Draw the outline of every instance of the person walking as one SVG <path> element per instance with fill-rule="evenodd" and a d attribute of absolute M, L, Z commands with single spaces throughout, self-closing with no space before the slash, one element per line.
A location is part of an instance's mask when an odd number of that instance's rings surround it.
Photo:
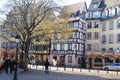
<path fill-rule="evenodd" d="M 14 66 L 15 64 L 13 59 L 11 59 L 10 62 L 10 71 L 11 75 L 14 70 Z"/>
<path fill-rule="evenodd" d="M 35 62 L 36 64 L 35 59 L 33 59 L 31 60 L 32 68 L 35 67 Z"/>
<path fill-rule="evenodd" d="M 49 65 L 50 65 L 48 61 L 48 59 L 47 57 L 44 65 L 45 65 L 45 74 L 49 74 Z"/>
<path fill-rule="evenodd" d="M 10 62 L 8 58 L 6 58 L 4 62 L 4 68 L 7 75 L 8 73 L 9 66 L 9 62 Z"/>

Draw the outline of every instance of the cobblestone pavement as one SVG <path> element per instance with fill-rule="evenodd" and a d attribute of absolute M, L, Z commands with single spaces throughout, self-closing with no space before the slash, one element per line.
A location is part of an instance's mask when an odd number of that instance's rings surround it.
<path fill-rule="evenodd" d="M 49 74 L 45 74 L 44 71 L 40 70 L 31 69 L 27 72 L 18 72 L 18 80 L 120 80 L 120 79 L 109 79 L 96 76 L 84 75 L 80 74 L 76 74 L 72 72 L 70 73 L 56 72 L 50 72 Z M 9 73 L 10 74 L 5 74 L 5 72 L 2 72 L 2 74 L 0 74 L 0 80 L 13 80 L 13 75 L 15 74 L 11 74 Z"/>

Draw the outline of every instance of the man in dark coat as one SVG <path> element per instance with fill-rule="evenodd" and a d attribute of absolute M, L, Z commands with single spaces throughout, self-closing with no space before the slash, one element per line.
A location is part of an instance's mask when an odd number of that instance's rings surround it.
<path fill-rule="evenodd" d="M 49 74 L 49 69 L 48 68 L 50 64 L 49 65 L 48 58 L 46 58 L 45 65 L 45 74 Z"/>
<path fill-rule="evenodd" d="M 10 72 L 11 74 L 14 70 L 15 63 L 13 59 L 11 59 L 10 62 Z"/>
<path fill-rule="evenodd" d="M 9 59 L 6 58 L 4 62 L 4 67 L 6 74 L 8 74 L 8 70 L 9 66 L 10 63 L 8 62 L 10 62 Z"/>

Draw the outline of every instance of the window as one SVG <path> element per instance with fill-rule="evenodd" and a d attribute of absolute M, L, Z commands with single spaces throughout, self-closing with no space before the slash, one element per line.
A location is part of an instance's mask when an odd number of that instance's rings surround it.
<path fill-rule="evenodd" d="M 88 28 L 92 28 L 92 22 L 88 22 L 87 27 Z"/>
<path fill-rule="evenodd" d="M 64 44 L 62 42 L 60 45 L 60 50 L 64 50 Z"/>
<path fill-rule="evenodd" d="M 102 42 L 103 44 L 106 43 L 106 35 L 102 35 Z"/>
<path fill-rule="evenodd" d="M 99 22 L 97 21 L 95 22 L 94 23 L 94 28 L 98 28 L 99 26 Z"/>
<path fill-rule="evenodd" d="M 53 44 L 53 50 L 57 50 L 57 44 Z"/>
<path fill-rule="evenodd" d="M 113 53 L 113 48 L 109 48 L 109 52 Z"/>
<path fill-rule="evenodd" d="M 112 8 L 112 16 L 116 15 L 115 14 L 116 9 L 114 8 Z"/>
<path fill-rule="evenodd" d="M 9 37 L 15 38 L 14 37 L 17 35 L 12 32 L 9 32 Z"/>
<path fill-rule="evenodd" d="M 80 33 L 79 37 L 80 35 L 80 39 L 82 39 L 83 41 L 84 37 L 83 33 Z"/>
<path fill-rule="evenodd" d="M 105 31 L 106 29 L 106 22 L 103 22 L 102 25 L 102 31 Z"/>
<path fill-rule="evenodd" d="M 109 16 L 112 16 L 112 9 L 108 9 L 109 11 Z"/>
<path fill-rule="evenodd" d="M 91 44 L 87 44 L 87 50 L 90 51 L 91 51 L 92 45 Z"/>
<path fill-rule="evenodd" d="M 68 50 L 72 50 L 72 44 L 68 44 Z"/>
<path fill-rule="evenodd" d="M 114 16 L 115 14 L 115 8 L 111 8 L 110 10 L 109 8 L 109 16 Z"/>
<path fill-rule="evenodd" d="M 78 32 L 73 32 L 73 38 L 75 38 L 75 39 L 79 37 L 77 33 Z"/>
<path fill-rule="evenodd" d="M 107 8 L 106 12 L 106 16 L 109 16 L 109 10 Z"/>
<path fill-rule="evenodd" d="M 98 3 L 94 3 L 93 6 L 93 8 L 98 8 Z"/>
<path fill-rule="evenodd" d="M 86 13 L 86 18 L 90 18 L 90 13 L 88 13 L 90 12 Z"/>
<path fill-rule="evenodd" d="M 117 34 L 117 43 L 120 43 L 120 34 Z"/>
<path fill-rule="evenodd" d="M 111 45 L 114 41 L 114 36 L 115 35 L 111 34 L 109 36 L 109 42 Z"/>
<path fill-rule="evenodd" d="M 113 30 L 113 25 L 114 21 L 110 21 L 109 24 L 109 29 L 112 30 Z"/>
<path fill-rule="evenodd" d="M 79 51 L 84 51 L 84 45 L 83 44 L 79 44 Z"/>
<path fill-rule="evenodd" d="M 0 30 L 4 29 L 3 28 L 3 25 L 0 25 Z"/>
<path fill-rule="evenodd" d="M 94 32 L 94 39 L 98 39 L 98 32 Z"/>
<path fill-rule="evenodd" d="M 87 34 L 87 39 L 92 39 L 92 34 L 93 33 L 89 32 Z"/>
<path fill-rule="evenodd" d="M 79 27 L 79 22 L 77 21 L 74 22 L 74 27 L 77 28 Z"/>
<path fill-rule="evenodd" d="M 104 19 L 106 17 L 106 13 L 107 12 L 103 11 L 102 16 Z"/>
<path fill-rule="evenodd" d="M 120 20 L 118 20 L 117 23 L 117 28 L 120 29 Z"/>
<path fill-rule="evenodd" d="M 72 63 L 72 56 L 68 56 L 68 63 Z"/>
<path fill-rule="evenodd" d="M 101 49 L 102 52 L 106 52 L 106 49 L 104 48 Z"/>
<path fill-rule="evenodd" d="M 98 51 L 98 44 L 96 42 L 94 45 L 94 51 Z"/>
<path fill-rule="evenodd" d="M 80 16 L 80 11 L 78 11 L 80 10 L 76 11 L 76 13 L 75 17 Z"/>
<path fill-rule="evenodd" d="M 94 12 L 93 13 L 93 18 L 99 18 L 100 16 L 100 12 L 98 11 Z"/>

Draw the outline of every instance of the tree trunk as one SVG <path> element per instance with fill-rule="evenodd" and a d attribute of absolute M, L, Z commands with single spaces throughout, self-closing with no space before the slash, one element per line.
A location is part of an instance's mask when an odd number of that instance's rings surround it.
<path fill-rule="evenodd" d="M 28 71 L 28 56 L 29 46 L 29 42 L 26 42 L 25 45 L 25 62 L 24 67 L 24 71 Z"/>

